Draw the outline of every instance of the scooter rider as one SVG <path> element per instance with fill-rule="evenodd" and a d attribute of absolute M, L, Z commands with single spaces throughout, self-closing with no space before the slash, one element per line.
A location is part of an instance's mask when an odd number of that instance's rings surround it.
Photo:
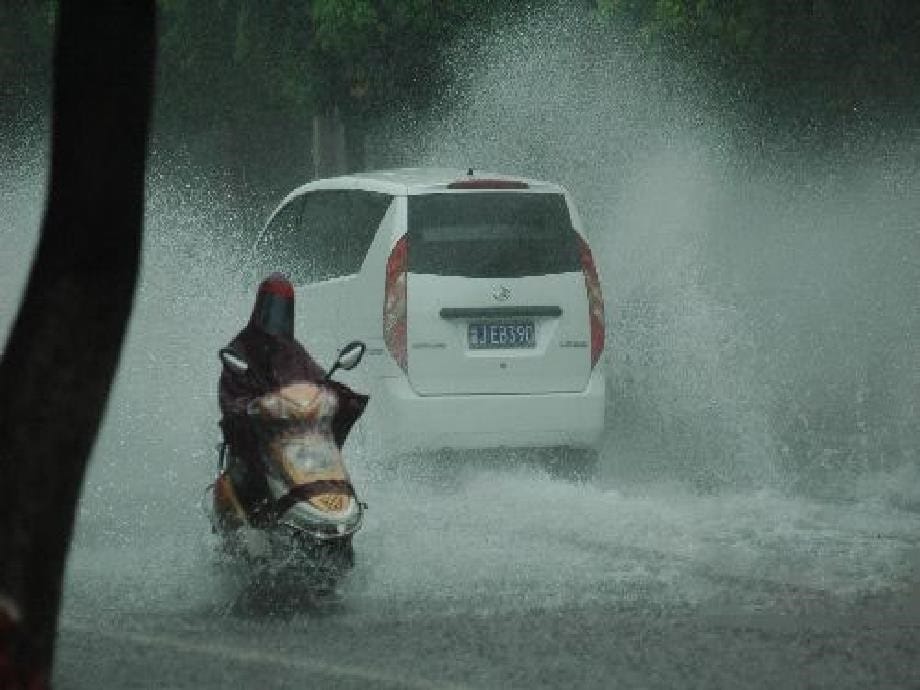
<path fill-rule="evenodd" d="M 368 398 L 334 381 L 325 381 L 325 372 L 294 337 L 294 314 L 295 298 L 293 286 L 283 273 L 272 273 L 259 286 L 254 307 L 248 323 L 226 347 L 244 359 L 250 367 L 246 373 L 236 372 L 225 366 L 222 371 L 219 383 L 219 399 L 222 416 L 220 424 L 229 450 L 226 454 L 228 472 L 244 508 L 249 511 L 268 498 L 265 470 L 259 451 L 259 439 L 246 411 L 250 402 L 268 392 L 293 382 L 323 382 L 338 394 L 339 407 L 333 421 L 333 437 L 340 447 L 351 426 L 367 404 Z"/>

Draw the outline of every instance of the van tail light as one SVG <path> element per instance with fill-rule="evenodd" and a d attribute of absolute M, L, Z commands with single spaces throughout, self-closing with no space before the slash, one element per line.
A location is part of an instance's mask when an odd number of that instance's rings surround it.
<path fill-rule="evenodd" d="M 603 353 L 605 341 L 605 322 L 603 297 L 594 259 L 589 247 L 582 237 L 578 235 L 580 257 L 588 298 L 591 339 L 591 369 L 595 366 Z"/>
<path fill-rule="evenodd" d="M 408 248 L 407 237 L 405 234 L 396 244 L 391 252 L 386 265 L 386 273 L 383 312 L 383 334 L 386 347 L 396 362 L 404 372 L 408 373 L 407 352 L 407 254 Z"/>

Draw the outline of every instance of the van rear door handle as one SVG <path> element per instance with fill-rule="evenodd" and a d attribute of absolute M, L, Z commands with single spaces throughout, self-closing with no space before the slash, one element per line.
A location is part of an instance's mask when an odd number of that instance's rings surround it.
<path fill-rule="evenodd" d="M 440 309 L 439 316 L 444 319 L 501 318 L 542 317 L 560 317 L 563 313 L 561 308 L 557 306 L 509 306 L 507 307 L 461 307 L 451 308 L 447 307 Z"/>

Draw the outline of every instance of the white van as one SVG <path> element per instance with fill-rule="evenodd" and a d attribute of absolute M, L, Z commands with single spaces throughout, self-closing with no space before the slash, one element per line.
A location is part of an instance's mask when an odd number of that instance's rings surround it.
<path fill-rule="evenodd" d="M 297 290 L 296 334 L 319 363 L 332 362 L 340 346 L 353 338 L 369 345 L 363 364 L 342 380 L 372 395 L 364 426 L 389 451 L 459 448 L 556 447 L 589 456 L 595 454 L 604 423 L 605 379 L 598 365 L 604 350 L 604 304 L 594 261 L 569 193 L 556 184 L 501 175 L 437 169 L 403 169 L 351 175 L 311 182 L 292 191 L 271 215 L 255 246 L 268 267 L 288 273 Z"/>

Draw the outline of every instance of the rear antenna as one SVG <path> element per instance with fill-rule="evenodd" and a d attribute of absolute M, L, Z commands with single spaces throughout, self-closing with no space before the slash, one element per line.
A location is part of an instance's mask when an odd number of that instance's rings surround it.
<path fill-rule="evenodd" d="M 472 167 L 470 167 L 469 169 L 468 167 L 467 174 L 468 176 L 472 176 L 474 175 L 474 171 Z"/>

